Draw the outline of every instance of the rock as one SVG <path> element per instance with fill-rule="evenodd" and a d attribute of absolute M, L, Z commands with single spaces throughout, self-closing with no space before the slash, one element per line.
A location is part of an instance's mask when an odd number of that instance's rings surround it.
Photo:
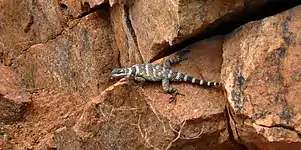
<path fill-rule="evenodd" d="M 53 135 L 52 134 L 58 129 L 64 126 L 71 127 L 75 124 L 79 116 L 82 113 L 84 105 L 88 102 L 89 98 L 78 93 L 74 92 L 57 93 L 52 91 L 41 90 L 36 92 L 32 96 L 32 103 L 29 108 L 27 112 L 23 122 L 18 122 L 9 126 L 5 126 L 3 130 L 8 136 L 9 142 L 20 149 L 43 149 L 46 147 L 51 148 L 55 148 L 56 146 Z"/>
<path fill-rule="evenodd" d="M 193 85 L 189 83 L 182 83 L 170 82 L 171 86 L 177 89 L 181 93 L 186 96 L 177 95 L 177 101 L 175 106 L 172 102 L 170 105 L 169 100 L 170 94 L 166 94 L 163 90 L 159 81 L 157 84 L 145 84 L 143 87 L 144 94 L 150 99 L 150 103 L 162 113 L 166 116 L 176 116 L 177 121 L 183 120 L 194 119 L 201 117 L 208 117 L 212 115 L 219 115 L 223 116 L 226 103 L 226 101 L 223 97 L 222 90 L 219 88 L 204 88 L 197 85 Z M 196 43 L 186 48 L 190 52 L 185 55 L 187 59 L 182 61 L 179 63 L 172 66 L 172 69 L 195 77 L 203 80 L 220 82 L 220 72 L 222 61 L 221 57 L 222 55 L 222 51 L 223 37 L 219 36 L 204 40 Z"/>
<path fill-rule="evenodd" d="M 77 1 L 71 0 L 59 0 L 58 3 L 63 13 L 65 13 L 65 16 L 69 16 L 72 18 L 79 18 L 90 12 L 91 12 L 92 9 L 96 9 L 98 7 L 102 4 L 106 2 L 108 0 L 81 0 Z"/>
<path fill-rule="evenodd" d="M 144 62 L 148 62 L 158 54 L 165 48 L 169 45 L 173 45 L 182 41 L 187 38 L 199 33 L 207 27 L 212 23 L 235 10 L 243 8 L 243 0 L 223 1 L 218 0 L 210 1 L 172 1 L 168 0 L 158 1 L 150 1 L 136 0 L 132 2 L 129 2 L 130 8 L 130 17 L 133 28 L 137 37 L 138 46 L 144 61 Z"/>
<path fill-rule="evenodd" d="M 0 67 L 0 124 L 4 123 L 5 124 L 10 124 L 20 120 L 24 115 L 27 109 L 27 107 L 30 103 L 30 95 L 20 87 L 19 83 L 13 70 L 7 67 L 1 66 Z"/>
<path fill-rule="evenodd" d="M 285 149 L 289 147 L 292 149 L 300 149 L 301 140 L 300 136 L 301 128 L 301 106 L 300 97 L 301 79 L 300 81 L 301 68 L 299 64 L 301 63 L 300 38 L 298 32 L 301 27 L 299 22 L 301 18 L 301 7 L 298 6 L 284 12 L 261 20 L 248 23 L 227 36 L 223 48 L 223 52 L 222 79 L 225 83 L 225 86 L 233 118 L 232 129 L 236 130 L 236 139 L 241 141 L 250 149 Z"/>
<path fill-rule="evenodd" d="M 96 93 L 105 89 L 108 83 L 111 70 L 117 66 L 118 60 L 118 53 L 113 39 L 110 35 L 112 34 L 110 26 L 108 10 L 103 9 L 90 14 L 83 18 L 73 27 L 56 38 L 44 44 L 38 44 L 34 45 L 30 48 L 19 58 L 18 63 L 19 67 L 17 69 L 22 81 L 22 85 L 28 88 L 39 88 L 52 89 L 55 91 L 79 91 L 90 94 Z"/>
<path fill-rule="evenodd" d="M 35 146 L 34 150 L 43 150 L 56 149 L 56 147 L 54 141 L 54 135 L 52 134 L 47 135 L 41 142 L 40 142 Z"/>
<path fill-rule="evenodd" d="M 117 83 L 101 93 L 101 95 L 95 98 L 87 104 L 82 115 L 74 127 L 70 128 L 63 128 L 56 133 L 56 142 L 59 149 L 94 149 L 98 148 L 105 149 L 119 148 L 126 149 L 148 149 L 156 147 L 166 147 L 174 137 L 172 130 L 170 129 L 167 121 L 159 114 L 154 113 L 151 107 L 147 105 L 146 101 L 141 92 L 141 90 L 123 83 Z"/>
<path fill-rule="evenodd" d="M 146 85 L 142 88 L 138 87 L 131 81 L 121 81 L 108 88 L 98 96 L 90 101 L 86 106 L 83 113 L 75 126 L 63 128 L 56 133 L 55 139 L 59 149 L 93 149 L 97 148 L 108 149 L 116 148 L 131 149 L 164 149 L 168 148 L 177 149 L 233 149 L 236 145 L 230 138 L 227 129 L 227 123 L 224 110 L 225 108 L 225 101 L 223 98 L 222 92 L 215 89 L 204 89 L 195 86 L 182 84 L 175 86 L 187 96 L 179 98 L 176 105 L 172 103 L 168 103 L 168 94 L 162 92 L 160 84 L 156 85 Z M 183 70 L 191 70 L 191 73 L 195 72 L 196 67 L 192 64 L 198 61 L 202 61 L 201 65 L 197 67 L 202 67 L 202 70 L 209 70 L 213 72 L 203 75 L 208 78 L 218 80 L 221 59 L 215 55 L 221 56 L 222 37 L 217 37 L 197 44 L 191 47 L 190 61 L 181 63 L 179 67 Z M 203 49 L 203 51 L 198 51 L 198 49 Z M 213 63 L 216 65 L 207 65 Z M 191 66 L 186 68 L 183 66 Z"/>
<path fill-rule="evenodd" d="M 6 137 L 5 136 L 7 135 L 0 135 L 0 150 L 9 150 L 15 148 L 14 146 L 13 148 L 13 145 L 7 141 Z"/>
<path fill-rule="evenodd" d="M 156 84 L 147 84 L 143 86 L 144 94 L 148 97 L 149 101 L 148 103 L 170 120 L 177 122 L 184 120 L 193 120 L 191 124 L 198 129 L 202 129 L 203 133 L 202 135 L 208 135 L 207 140 L 198 140 L 197 144 L 194 145 L 195 148 L 204 149 L 209 141 L 216 142 L 213 149 L 218 149 L 218 147 L 228 148 L 232 147 L 228 143 L 231 143 L 227 129 L 227 122 L 225 116 L 225 112 L 226 100 L 225 100 L 221 89 L 215 88 L 205 88 L 187 83 L 176 83 L 172 82 L 171 86 L 178 89 L 180 93 L 185 94 L 185 96 L 177 96 L 176 104 L 170 103 L 169 94 L 164 93 L 160 83 Z M 190 52 L 186 55 L 187 59 L 172 67 L 173 70 L 178 71 L 206 80 L 220 82 L 220 72 L 222 61 L 221 57 L 222 55 L 223 36 L 218 36 L 195 43 L 187 48 Z M 159 61 L 154 63 L 160 63 Z M 197 134 L 192 132 L 191 134 Z M 221 139 L 218 141 L 215 139 Z M 214 134 L 219 133 L 221 134 Z"/>
<path fill-rule="evenodd" d="M 128 15 L 128 13 L 124 5 L 125 4 L 114 3 L 110 11 L 111 13 L 112 26 L 114 34 L 113 35 L 115 39 L 116 43 L 116 47 L 118 48 L 119 52 L 119 60 L 121 67 L 126 67 L 130 66 L 134 64 L 138 64 L 143 63 L 142 57 L 139 50 L 137 46 L 137 40 L 131 25 Z"/>
<path fill-rule="evenodd" d="M 19 56 L 31 46 L 38 43 L 43 43 L 49 40 L 54 38 L 61 33 L 66 25 L 66 20 L 61 13 L 60 9 L 56 1 L 47 1 L 39 0 L 35 1 L 25 0 L 12 0 L 10 1 L 1 1 L 0 6 L 0 48 L 3 54 L 4 64 L 10 66 L 17 67 L 17 60 Z"/>

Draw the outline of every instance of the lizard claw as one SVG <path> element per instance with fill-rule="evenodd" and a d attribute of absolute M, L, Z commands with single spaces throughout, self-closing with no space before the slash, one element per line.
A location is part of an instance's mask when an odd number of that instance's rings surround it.
<path fill-rule="evenodd" d="M 174 92 L 170 98 L 168 99 L 172 99 L 168 102 L 170 103 L 175 102 L 176 104 L 176 97 L 177 95 L 186 96 L 183 94 L 178 92 Z"/>
<path fill-rule="evenodd" d="M 173 95 L 168 99 L 170 99 L 169 103 L 173 103 L 172 102 L 176 103 L 176 97 L 177 96 Z"/>

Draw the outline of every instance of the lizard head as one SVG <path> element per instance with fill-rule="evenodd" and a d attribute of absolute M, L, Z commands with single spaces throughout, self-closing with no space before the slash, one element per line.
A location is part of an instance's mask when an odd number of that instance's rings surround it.
<path fill-rule="evenodd" d="M 127 69 L 125 68 L 116 68 L 114 69 L 113 69 L 111 73 L 112 75 L 112 77 L 123 77 L 127 76 Z"/>

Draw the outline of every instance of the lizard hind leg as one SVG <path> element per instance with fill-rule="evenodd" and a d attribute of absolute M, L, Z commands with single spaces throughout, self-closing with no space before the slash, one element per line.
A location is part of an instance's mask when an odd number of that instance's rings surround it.
<path fill-rule="evenodd" d="M 188 49 L 184 49 L 182 50 L 181 50 L 177 52 L 176 53 L 174 58 L 169 58 L 164 61 L 164 67 L 169 68 L 173 65 L 174 65 L 182 61 L 187 59 L 187 57 L 185 57 L 186 53 L 190 52 L 189 51 Z"/>
<path fill-rule="evenodd" d="M 177 89 L 170 87 L 169 82 L 169 80 L 168 79 L 164 79 L 162 80 L 162 84 L 163 90 L 167 93 L 172 94 L 172 97 L 169 98 L 171 99 L 170 103 L 172 102 L 176 102 L 176 96 L 179 95 L 183 95 L 184 97 L 184 94 L 179 93 Z"/>

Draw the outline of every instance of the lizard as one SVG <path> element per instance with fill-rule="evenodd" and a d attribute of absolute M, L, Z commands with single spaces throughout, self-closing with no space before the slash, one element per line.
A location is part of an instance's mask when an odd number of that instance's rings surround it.
<path fill-rule="evenodd" d="M 176 100 L 176 95 L 185 95 L 180 93 L 177 89 L 170 86 L 170 82 L 185 82 L 193 84 L 196 84 L 205 87 L 210 87 L 219 86 L 223 84 L 221 82 L 217 82 L 207 81 L 200 79 L 194 77 L 181 72 L 178 72 L 171 69 L 171 66 L 185 59 L 182 55 L 181 53 L 178 53 L 175 58 L 166 59 L 163 66 L 150 63 L 138 64 L 136 64 L 130 67 L 126 68 L 114 68 L 111 73 L 113 78 L 114 77 L 123 77 L 132 78 L 137 81 L 142 83 L 146 81 L 159 82 L 161 81 L 163 90 L 167 93 L 172 94 L 171 101 L 169 102 L 172 102 Z"/>

